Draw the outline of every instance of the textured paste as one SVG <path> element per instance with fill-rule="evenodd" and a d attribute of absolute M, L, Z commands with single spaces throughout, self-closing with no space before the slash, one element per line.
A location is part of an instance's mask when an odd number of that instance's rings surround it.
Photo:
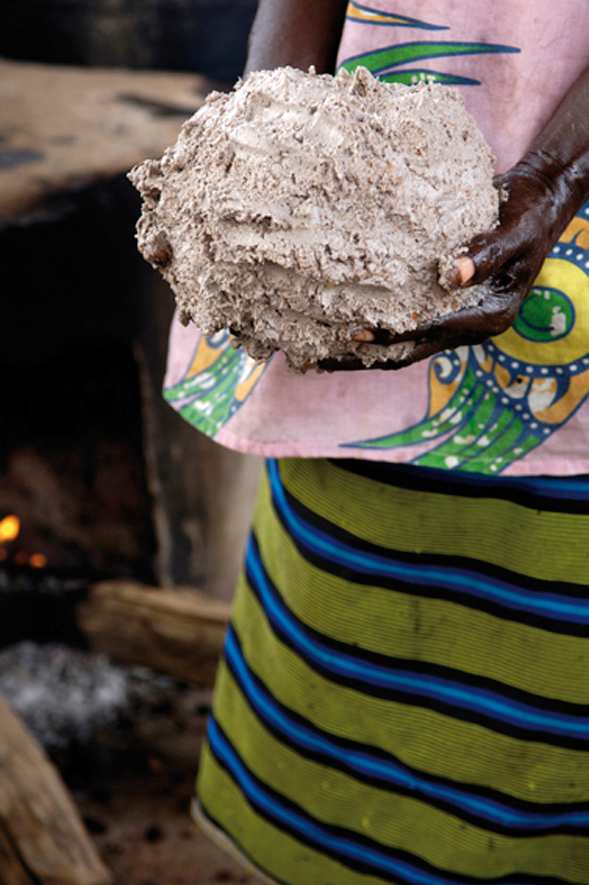
<path fill-rule="evenodd" d="M 412 348 L 411 342 L 388 347 L 350 342 L 354 332 L 369 326 L 407 333 L 426 321 L 480 302 L 484 294 L 480 287 L 448 292 L 438 284 L 438 264 L 471 238 L 497 224 L 499 196 L 493 185 L 494 157 L 456 90 L 428 83 L 411 86 L 381 83 L 363 68 L 333 77 L 284 68 L 250 75 L 229 94 L 212 93 L 202 108 L 184 124 L 177 142 L 159 161 L 147 160 L 129 174 L 144 200 L 138 232 L 139 249 L 147 260 L 158 267 L 175 292 L 183 322 L 193 320 L 206 335 L 228 327 L 251 356 L 261 360 L 282 349 L 291 367 L 301 370 L 320 359 L 355 354 L 368 365 L 387 358 L 400 359 Z"/>

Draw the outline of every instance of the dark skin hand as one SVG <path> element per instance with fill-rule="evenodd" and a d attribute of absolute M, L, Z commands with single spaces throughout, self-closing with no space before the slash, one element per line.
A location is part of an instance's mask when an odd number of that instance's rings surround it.
<path fill-rule="evenodd" d="M 396 362 L 377 363 L 373 368 L 398 369 L 446 350 L 478 343 L 504 332 L 512 325 L 521 304 L 533 285 L 545 258 L 570 220 L 589 196 L 589 69 L 575 83 L 547 125 L 518 164 L 498 179 L 497 185 L 506 189 L 509 198 L 501 205 L 499 226 L 491 232 L 477 237 L 468 244 L 466 253 L 457 259 L 452 284 L 463 287 L 485 282 L 490 292 L 480 307 L 460 311 L 411 333 L 394 336 L 383 330 L 363 330 L 353 339 L 369 346 L 371 342 L 385 345 L 408 340 L 419 342 L 407 360 Z M 358 359 L 321 362 L 320 367 L 327 370 L 352 370 L 366 368 Z"/>
<path fill-rule="evenodd" d="M 394 336 L 384 330 L 364 329 L 355 336 L 354 341 L 387 345 L 409 340 L 418 342 L 409 359 L 402 362 L 377 363 L 375 369 L 398 369 L 444 350 L 481 342 L 506 330 L 513 323 L 521 303 L 534 283 L 544 259 L 570 220 L 589 195 L 589 73 L 588 69 L 572 87 L 548 123 L 519 163 L 500 178 L 498 184 L 506 188 L 509 197 L 501 206 L 499 226 L 491 232 L 475 238 L 456 262 L 453 285 L 466 286 L 485 282 L 491 292 L 479 308 L 460 311 L 428 326 L 423 326 L 409 334 Z M 246 72 L 289 65 L 306 69 L 313 64 L 319 73 L 333 72 L 347 4 L 346 0 L 261 0 L 252 32 Z M 320 368 L 330 370 L 367 369 L 358 359 L 320 363 Z"/>

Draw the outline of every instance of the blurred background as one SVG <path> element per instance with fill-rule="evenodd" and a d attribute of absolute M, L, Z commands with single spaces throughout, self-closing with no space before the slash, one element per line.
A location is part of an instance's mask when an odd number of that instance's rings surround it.
<path fill-rule="evenodd" d="M 4 273 L 0 463 L 0 885 L 35 883 L 150 885 L 253 881 L 196 833 L 189 820 L 189 803 L 213 679 L 256 486 L 259 463 L 219 448 L 190 428 L 162 401 L 161 392 L 173 299 L 165 284 L 138 256 L 133 235 L 140 205 L 124 174 L 135 162 L 160 155 L 211 89 L 230 89 L 243 67 L 255 0 L 5 0 L 0 31 L 0 252 Z"/>

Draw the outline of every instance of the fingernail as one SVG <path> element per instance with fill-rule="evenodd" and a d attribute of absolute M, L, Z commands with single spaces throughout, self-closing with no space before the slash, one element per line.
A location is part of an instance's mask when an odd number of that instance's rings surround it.
<path fill-rule="evenodd" d="M 465 256 L 455 259 L 455 280 L 457 285 L 464 286 L 473 278 L 476 269 L 472 258 Z"/>
<path fill-rule="evenodd" d="M 352 340 L 359 343 L 369 343 L 374 342 L 375 338 L 374 334 L 371 330 L 367 329 L 362 329 L 354 334 L 352 337 Z"/>

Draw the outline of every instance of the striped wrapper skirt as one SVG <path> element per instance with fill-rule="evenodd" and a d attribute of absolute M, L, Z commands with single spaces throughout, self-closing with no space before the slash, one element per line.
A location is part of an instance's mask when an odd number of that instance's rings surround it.
<path fill-rule="evenodd" d="M 207 830 L 256 869 L 262 880 L 300 885 L 452 885 L 477 882 L 528 885 L 589 882 L 589 477 L 493 479 L 367 462 L 295 460 L 268 461 L 218 679 L 199 776 L 195 815 Z"/>

